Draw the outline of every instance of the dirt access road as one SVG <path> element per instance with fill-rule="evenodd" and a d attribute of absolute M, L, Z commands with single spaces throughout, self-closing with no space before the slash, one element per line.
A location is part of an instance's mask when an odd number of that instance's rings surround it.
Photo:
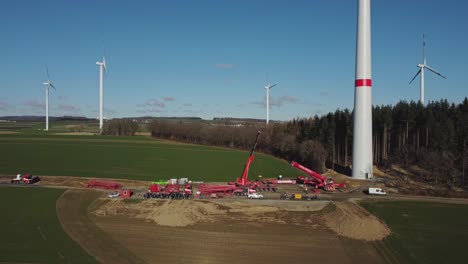
<path fill-rule="evenodd" d="M 58 215 L 67 233 L 102 263 L 307 263 L 312 262 L 335 263 L 385 263 L 375 249 L 374 242 L 350 239 L 338 235 L 327 226 L 319 210 L 328 203 L 312 202 L 310 204 L 290 201 L 279 201 L 279 207 L 268 205 L 272 201 L 262 201 L 258 204 L 254 201 L 223 201 L 216 203 L 205 201 L 166 201 L 154 200 L 130 202 L 100 198 L 97 192 L 78 190 L 68 190 L 60 199 L 57 204 Z"/>

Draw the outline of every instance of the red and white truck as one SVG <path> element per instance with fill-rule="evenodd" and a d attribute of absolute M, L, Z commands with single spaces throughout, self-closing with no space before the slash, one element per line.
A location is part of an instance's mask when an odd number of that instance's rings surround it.
<path fill-rule="evenodd" d="M 26 175 L 17 174 L 16 178 L 13 178 L 11 181 L 11 183 L 18 184 L 32 184 L 36 183 L 40 181 L 40 179 L 38 176 L 34 176 L 31 174 L 24 174 Z"/>

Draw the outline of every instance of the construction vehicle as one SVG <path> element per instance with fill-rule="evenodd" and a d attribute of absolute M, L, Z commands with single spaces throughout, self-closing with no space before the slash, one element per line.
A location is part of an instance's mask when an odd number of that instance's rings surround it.
<path fill-rule="evenodd" d="M 166 180 L 161 180 L 161 179 L 157 181 L 153 181 L 152 184 L 163 185 L 167 184 L 170 182 Z"/>
<path fill-rule="evenodd" d="M 258 130 L 255 141 L 252 147 L 250 154 L 244 167 L 243 173 L 242 173 L 241 177 L 236 179 L 236 182 L 229 182 L 230 185 L 235 185 L 240 187 L 249 186 L 255 185 L 255 182 L 252 182 L 248 180 L 248 175 L 249 169 L 251 164 L 254 159 L 254 151 L 257 145 L 259 137 L 261 134 L 260 130 L 259 132 Z"/>
<path fill-rule="evenodd" d="M 215 197 L 217 198 L 224 197 L 224 195 L 228 195 L 245 196 L 249 194 L 253 191 L 270 191 L 268 190 L 276 191 L 277 185 L 270 183 L 265 183 L 258 181 L 253 182 L 248 180 L 248 175 L 249 169 L 251 164 L 254 159 L 254 151 L 257 145 L 259 137 L 262 132 L 258 131 L 252 148 L 250 154 L 244 167 L 242 175 L 234 181 L 229 182 L 227 185 L 223 184 L 207 184 L 203 183 L 199 184 L 198 188 L 202 196 L 208 197 Z"/>
<path fill-rule="evenodd" d="M 386 195 L 386 193 L 383 189 L 379 188 L 374 188 L 370 187 L 369 186 L 367 194 L 368 193 L 370 195 Z"/>
<path fill-rule="evenodd" d="M 246 192 L 243 190 L 245 189 L 239 188 L 235 185 L 228 185 L 212 184 L 208 184 L 202 183 L 204 184 L 199 184 L 198 189 L 202 195 L 207 196 L 205 195 L 210 195 L 214 193 L 219 195 L 221 194 L 225 195 L 229 195 L 234 194 L 239 196 L 241 195 L 245 195 L 242 193 Z"/>
<path fill-rule="evenodd" d="M 32 184 L 36 183 L 40 181 L 40 179 L 38 176 L 34 176 L 30 174 L 20 175 L 22 174 L 17 174 L 16 178 L 12 179 L 11 182 L 11 183 L 18 184 Z"/>
<path fill-rule="evenodd" d="M 294 193 L 296 194 L 291 194 L 283 193 L 280 197 L 281 200 L 304 200 L 309 201 L 318 199 L 319 193 L 320 192 L 314 192 L 314 194 L 313 195 Z"/>
<path fill-rule="evenodd" d="M 294 161 L 290 165 L 308 174 L 311 177 L 297 176 L 297 183 L 300 184 L 311 186 L 316 189 L 322 189 L 329 192 L 333 192 L 338 188 L 344 188 L 347 186 L 342 183 L 335 183 L 334 179 L 330 177 L 326 177 L 300 164 Z"/>
<path fill-rule="evenodd" d="M 272 184 L 296 184 L 297 180 L 293 179 L 266 179 L 261 181 L 265 184 L 267 183 Z"/>
<path fill-rule="evenodd" d="M 149 199 L 149 198 L 172 199 L 189 199 L 191 198 L 193 193 L 191 184 L 187 184 L 183 185 L 183 190 L 181 190 L 181 185 L 177 184 L 168 184 L 164 185 L 152 184 L 149 189 L 147 193 L 144 194 L 144 198 Z"/>
<path fill-rule="evenodd" d="M 285 200 L 302 200 L 302 194 L 297 193 L 293 194 L 291 194 L 283 193 L 280 197 L 280 199 Z"/>
<path fill-rule="evenodd" d="M 249 156 L 243 170 L 241 177 L 237 178 L 235 182 L 232 181 L 227 184 L 234 185 L 241 189 L 252 189 L 258 191 L 275 191 L 276 193 L 277 187 L 277 183 L 268 180 L 260 181 L 248 181 L 248 175 L 250 166 L 254 159 L 254 152 L 256 148 L 259 138 L 261 134 L 261 131 L 258 131 L 253 145 Z"/>
<path fill-rule="evenodd" d="M 99 180 L 90 180 L 87 184 L 87 188 L 91 188 L 106 189 L 112 189 L 114 190 L 119 189 L 123 186 L 120 183 L 116 182 L 107 181 Z"/>

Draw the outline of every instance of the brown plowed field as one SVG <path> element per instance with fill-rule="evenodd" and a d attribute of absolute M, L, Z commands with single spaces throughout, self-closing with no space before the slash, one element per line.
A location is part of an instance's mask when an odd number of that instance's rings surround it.
<path fill-rule="evenodd" d="M 298 202 L 292 206 L 285 201 L 275 204 L 265 204 L 266 201 L 239 201 L 216 203 L 209 201 L 133 201 L 113 200 L 97 197 L 103 193 L 81 190 L 69 190 L 59 200 L 57 204 L 58 215 L 67 233 L 102 263 L 283 263 L 384 263 L 383 259 L 378 255 L 373 242 L 349 239 L 338 235 L 329 229 L 325 223 L 324 212 L 317 212 L 326 205 L 319 205 L 309 202 Z M 186 208 L 172 212 L 171 207 Z"/>

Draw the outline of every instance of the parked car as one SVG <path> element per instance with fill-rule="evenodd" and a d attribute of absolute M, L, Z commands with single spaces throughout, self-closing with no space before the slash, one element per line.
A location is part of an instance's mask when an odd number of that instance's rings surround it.
<path fill-rule="evenodd" d="M 262 194 L 253 193 L 249 193 L 251 194 L 248 194 L 248 198 L 251 199 L 262 199 L 264 198 Z"/>
<path fill-rule="evenodd" d="M 107 196 L 110 198 L 116 198 L 120 196 L 120 193 L 119 192 L 115 192 L 110 194 Z"/>

